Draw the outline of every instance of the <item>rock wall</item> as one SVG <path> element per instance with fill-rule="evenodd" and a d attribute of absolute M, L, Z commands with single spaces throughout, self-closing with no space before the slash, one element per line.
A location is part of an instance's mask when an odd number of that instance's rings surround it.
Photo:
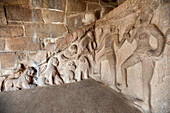
<path fill-rule="evenodd" d="M 0 78 L 1 82 L 1 90 L 5 91 L 27 89 L 39 86 L 45 86 L 49 85 L 76 82 L 90 77 L 103 82 L 115 90 L 123 94 L 127 98 L 133 101 L 135 106 L 147 113 L 166 113 L 170 112 L 170 100 L 169 102 L 170 94 L 170 88 L 168 84 L 170 83 L 170 57 L 169 50 L 170 20 L 169 22 L 170 14 L 170 4 L 168 0 L 127 0 L 117 8 L 116 8 L 106 15 L 94 23 L 87 25 L 68 34 L 53 44 L 47 46 L 47 51 L 48 57 L 44 57 L 43 61 L 43 54 L 36 55 L 33 60 L 27 63 L 26 65 L 22 64 L 18 65 L 18 68 L 14 69 L 10 76 L 4 76 Z M 63 41 L 67 43 L 63 45 Z"/>
<path fill-rule="evenodd" d="M 144 112 L 162 113 L 166 113 L 170 112 L 170 100 L 169 102 L 170 94 L 170 89 L 169 85 L 170 81 L 169 52 L 169 41 L 170 19 L 170 4 L 168 0 L 156 0 L 126 0 L 123 4 L 116 8 L 101 19 L 97 20 L 95 29 L 97 46 L 96 53 L 96 57 L 95 55 L 97 66 L 96 64 L 95 70 L 96 76 L 93 76 L 107 84 L 115 90 L 119 91 L 123 94 L 129 99 L 133 100 L 135 105 L 142 108 Z"/>
<path fill-rule="evenodd" d="M 60 46 L 65 45 L 62 47 L 60 47 L 60 50 L 66 46 L 64 36 L 65 38 L 66 34 L 74 31 L 78 28 L 95 21 L 113 9 L 117 4 L 116 2 L 99 0 L 0 0 L 0 66 L 0 76 L 7 76 L 12 74 L 12 69 L 16 68 L 19 63 L 25 64 L 29 61 L 34 60 L 33 58 L 41 54 L 44 59 L 46 58 L 46 52 L 51 46 L 51 43 L 60 43 Z M 74 39 L 67 39 L 68 41 L 67 46 L 69 41 Z"/>

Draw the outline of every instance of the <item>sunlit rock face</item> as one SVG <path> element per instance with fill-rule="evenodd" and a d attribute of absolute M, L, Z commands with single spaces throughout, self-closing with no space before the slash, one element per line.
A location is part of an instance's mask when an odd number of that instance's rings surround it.
<path fill-rule="evenodd" d="M 170 47 L 170 24 L 169 20 L 170 16 L 170 4 L 168 0 L 161 1 L 157 0 L 128 0 L 94 23 L 87 25 L 68 34 L 63 38 L 58 39 L 53 43 L 45 45 L 47 49 L 46 54 L 40 52 L 34 59 L 24 64 L 19 64 L 16 69 L 10 72 L 10 76 L 4 76 L 0 78 L 1 84 L 1 91 L 6 91 L 28 89 L 40 86 L 46 86 L 56 84 L 58 85 L 66 83 L 77 82 L 90 77 L 102 82 L 124 95 L 129 99 L 133 101 L 134 105 L 139 108 L 144 112 L 149 113 L 168 113 L 170 110 L 170 103 L 169 99 L 170 87 L 168 84 L 170 83 L 170 55 L 169 51 Z M 93 20 L 92 16 L 89 20 Z M 88 21 L 84 18 L 84 22 Z"/>

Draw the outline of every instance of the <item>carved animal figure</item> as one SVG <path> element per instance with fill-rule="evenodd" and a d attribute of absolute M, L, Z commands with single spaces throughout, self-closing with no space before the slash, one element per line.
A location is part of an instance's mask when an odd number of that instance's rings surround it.
<path fill-rule="evenodd" d="M 30 89 L 33 82 L 33 77 L 36 72 L 36 70 L 32 67 L 30 67 L 26 69 L 22 75 L 18 78 L 8 78 L 4 81 L 5 83 L 4 82 L 5 86 L 5 91 L 19 90 L 22 89 Z"/>
<path fill-rule="evenodd" d="M 77 71 L 78 71 L 77 75 L 76 79 L 77 77 L 77 81 L 81 81 L 81 80 L 89 78 L 89 71 L 91 66 L 90 66 L 88 58 L 85 56 L 81 56 L 78 60 L 78 65 L 77 69 L 78 67 Z"/>
<path fill-rule="evenodd" d="M 73 61 L 69 61 L 66 66 L 64 70 L 64 74 L 62 78 L 63 78 L 64 82 L 65 83 L 69 83 L 77 81 L 75 79 L 75 72 L 74 72 L 76 68 L 76 66 L 74 62 Z"/>
<path fill-rule="evenodd" d="M 57 58 L 55 57 L 51 57 L 48 61 L 47 67 L 44 72 L 41 73 L 38 78 L 37 82 L 38 86 L 41 86 L 52 85 L 56 83 L 57 84 L 61 84 L 63 83 L 60 77 L 59 78 L 59 74 L 57 68 L 56 68 L 59 64 L 59 62 Z"/>

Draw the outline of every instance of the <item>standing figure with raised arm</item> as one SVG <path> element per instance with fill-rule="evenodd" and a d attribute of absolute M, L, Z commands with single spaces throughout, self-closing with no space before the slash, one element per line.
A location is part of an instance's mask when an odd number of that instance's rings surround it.
<path fill-rule="evenodd" d="M 151 112 L 151 88 L 150 84 L 152 77 L 154 71 L 155 63 L 152 59 L 152 57 L 159 57 L 162 53 L 164 49 L 165 43 L 165 38 L 163 34 L 158 28 L 156 25 L 152 24 L 151 25 L 152 16 L 153 18 L 153 13 L 152 9 L 148 8 L 145 8 L 141 13 L 139 21 L 140 22 L 135 25 L 128 26 L 126 30 L 125 31 L 124 36 L 130 44 L 131 42 L 132 44 L 133 40 L 136 40 L 137 44 L 137 47 L 132 55 L 127 58 L 124 62 L 121 67 L 122 81 L 122 92 L 128 87 L 127 78 L 127 68 L 128 68 L 140 62 L 141 62 L 142 66 L 142 74 L 143 92 L 144 99 L 143 102 L 139 104 L 145 108 L 147 112 Z M 152 34 L 157 40 L 157 49 L 154 50 L 150 45 L 149 40 Z"/>
<path fill-rule="evenodd" d="M 113 89 L 118 90 L 120 90 L 117 87 L 117 81 L 116 72 L 117 74 L 116 69 L 116 64 L 117 64 L 116 60 L 116 56 L 114 48 L 114 45 L 115 43 L 118 48 L 122 48 L 121 47 L 125 41 L 125 38 L 123 38 L 120 42 L 119 39 L 119 29 L 114 25 L 110 25 L 110 26 L 104 29 L 103 33 L 104 34 L 103 39 L 103 41 L 101 41 L 100 46 L 97 51 L 102 50 L 103 46 L 104 48 L 104 53 L 98 58 L 99 62 L 105 60 L 103 59 L 107 59 L 109 62 L 109 66 L 111 71 L 111 75 L 107 75 L 107 79 L 109 79 L 109 83 L 110 81 L 112 85 L 113 83 L 112 87 Z M 106 33 L 104 31 L 108 31 L 110 32 Z"/>

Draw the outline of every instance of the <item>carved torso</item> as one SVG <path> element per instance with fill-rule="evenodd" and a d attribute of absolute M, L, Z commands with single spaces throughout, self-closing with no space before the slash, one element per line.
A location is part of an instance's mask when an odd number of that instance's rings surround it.
<path fill-rule="evenodd" d="M 134 35 L 135 37 L 133 38 L 135 38 L 137 43 L 137 47 L 135 51 L 141 52 L 144 53 L 149 50 L 151 49 L 150 42 L 149 44 L 149 39 L 151 35 L 151 34 L 149 30 L 149 26 L 138 26 L 140 27 L 136 30 L 136 34 Z"/>

